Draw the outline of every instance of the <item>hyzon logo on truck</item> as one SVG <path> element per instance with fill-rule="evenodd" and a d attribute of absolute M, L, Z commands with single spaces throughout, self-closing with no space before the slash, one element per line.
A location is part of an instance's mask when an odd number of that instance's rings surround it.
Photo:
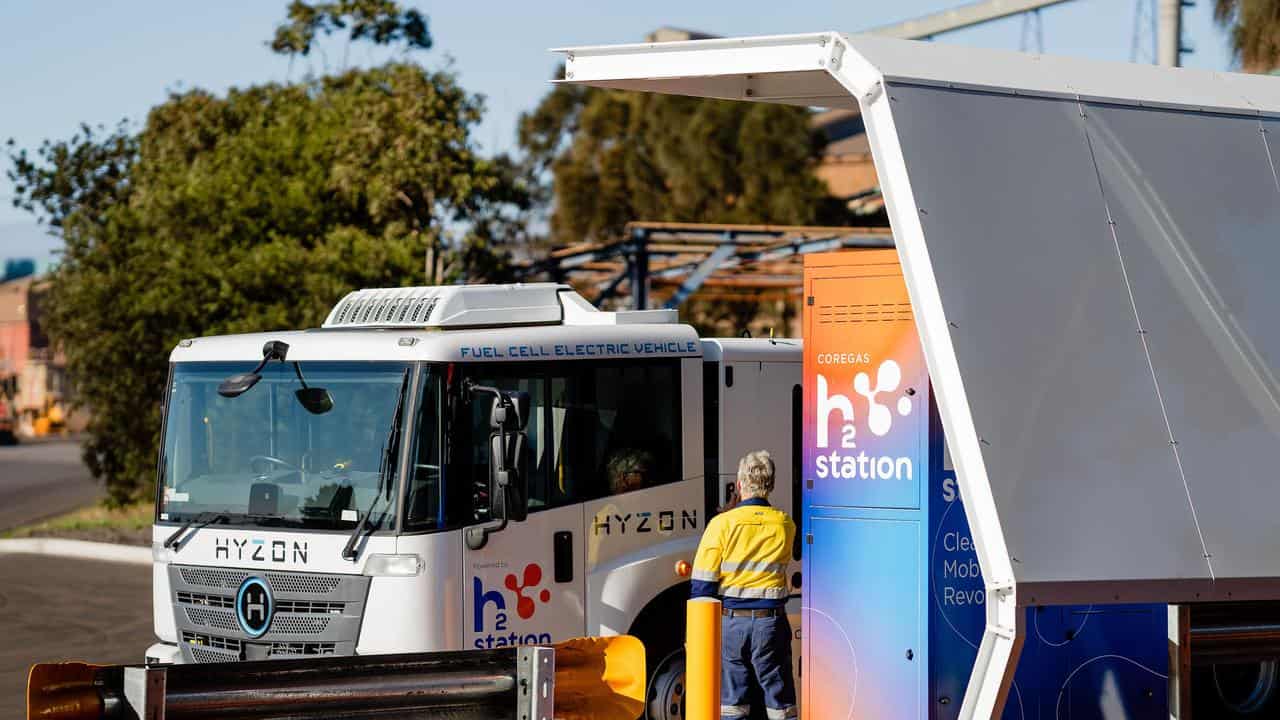
<path fill-rule="evenodd" d="M 288 562 L 308 563 L 308 541 L 297 541 L 271 540 L 268 545 L 268 540 L 253 538 L 239 538 L 217 537 L 213 539 L 215 544 L 215 559 L 244 561 L 249 560 L 261 562 L 284 563 Z"/>
<path fill-rule="evenodd" d="M 483 649 L 514 645 L 547 644 L 553 640 L 549 632 L 519 633 L 507 630 L 510 622 L 507 612 L 507 595 L 500 590 L 486 590 L 481 578 L 473 576 L 474 632 L 478 634 L 486 632 L 485 612 L 490 605 L 494 608 L 492 631 L 474 640 L 474 648 Z M 531 620 L 537 611 L 538 602 L 544 605 L 551 601 L 551 593 L 547 588 L 537 589 L 542 581 L 543 571 L 537 563 L 530 563 L 524 567 L 521 578 L 510 572 L 504 578 L 504 586 L 514 597 L 514 612 L 520 620 Z"/>
<path fill-rule="evenodd" d="M 616 528 L 618 535 L 652 533 L 669 534 L 675 531 L 677 526 L 676 510 L 663 510 L 656 513 L 648 511 L 620 514 L 611 510 L 606 510 L 593 517 L 593 534 L 597 536 L 602 535 L 610 535 Z M 679 514 L 679 530 L 696 530 L 698 526 L 696 509 L 680 509 Z"/>
<path fill-rule="evenodd" d="M 830 391 L 830 383 L 822 371 L 816 374 L 816 446 L 821 451 L 814 460 L 817 477 L 858 480 L 912 480 L 915 475 L 911 456 L 891 455 L 869 455 L 858 447 L 858 430 L 853 402 L 847 395 Z M 902 369 L 895 360 L 886 359 L 876 368 L 874 385 L 868 372 L 860 371 L 853 377 L 852 390 L 865 401 L 868 409 L 866 419 L 867 428 L 875 438 L 886 437 L 893 429 L 895 411 L 898 416 L 907 417 L 915 409 L 910 388 L 894 398 L 902 383 Z M 871 357 L 866 353 L 820 353 L 817 357 L 818 365 L 843 365 L 855 362 L 868 363 Z M 840 417 L 838 447 L 825 454 L 831 446 L 831 417 L 836 412 Z"/>

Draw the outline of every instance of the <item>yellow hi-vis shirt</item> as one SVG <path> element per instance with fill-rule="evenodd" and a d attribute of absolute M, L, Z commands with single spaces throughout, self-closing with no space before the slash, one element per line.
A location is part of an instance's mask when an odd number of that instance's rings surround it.
<path fill-rule="evenodd" d="M 786 571 L 791 556 L 796 529 L 794 524 L 785 512 L 772 507 L 764 499 L 750 499 L 714 517 L 707 525 L 696 553 L 692 574 L 692 593 L 694 597 L 720 595 L 726 607 L 761 608 L 782 606 L 789 594 Z"/>

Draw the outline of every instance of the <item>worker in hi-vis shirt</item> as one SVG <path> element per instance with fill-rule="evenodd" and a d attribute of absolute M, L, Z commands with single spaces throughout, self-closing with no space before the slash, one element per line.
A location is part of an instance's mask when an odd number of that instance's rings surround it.
<path fill-rule="evenodd" d="M 746 718 L 750 711 L 748 700 L 752 675 L 758 680 L 769 720 L 796 717 L 796 695 L 792 670 L 791 645 L 792 634 L 784 608 L 788 595 L 786 571 L 792 550 L 796 527 L 786 513 L 771 506 L 767 499 L 774 486 L 775 466 L 767 450 L 749 453 L 740 460 L 737 477 L 738 504 L 711 519 L 699 543 L 692 574 L 692 597 L 719 597 L 722 601 L 722 653 L 721 718 Z"/>

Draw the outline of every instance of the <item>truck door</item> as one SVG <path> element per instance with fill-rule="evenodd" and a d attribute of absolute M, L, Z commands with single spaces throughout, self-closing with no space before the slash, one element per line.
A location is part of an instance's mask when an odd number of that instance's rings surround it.
<path fill-rule="evenodd" d="M 733 361 L 727 357 L 719 379 L 722 385 L 719 411 L 722 427 L 723 443 L 719 451 L 719 504 L 727 503 L 735 481 L 738 463 L 746 453 L 761 449 L 769 450 L 775 463 L 775 488 L 770 497 L 771 503 L 798 519 L 800 512 L 797 477 L 799 448 L 792 435 L 795 420 L 793 406 L 798 406 L 797 390 L 801 384 L 802 369 L 798 352 L 795 362 Z"/>
<path fill-rule="evenodd" d="M 720 376 L 720 422 L 722 427 L 723 443 L 719 450 L 719 504 L 727 503 L 734 486 L 739 460 L 749 452 L 761 449 L 769 451 L 775 463 L 775 489 L 770 495 L 771 504 L 789 514 L 802 531 L 800 476 L 801 385 L 802 367 L 798 351 L 794 362 L 762 361 L 736 361 L 727 354 Z M 793 631 L 793 664 L 798 678 L 801 670 L 801 545 L 802 532 L 798 532 L 791 563 L 787 572 L 791 595 L 787 610 Z"/>
<path fill-rule="evenodd" d="M 563 504 L 552 490 L 554 483 L 554 452 L 550 441 L 551 413 L 548 403 L 548 382 L 544 367 L 532 362 L 506 365 L 478 365 L 464 372 L 478 383 L 527 392 L 532 406 L 527 431 L 532 456 L 527 471 L 529 486 L 529 513 L 526 521 L 510 523 L 505 530 L 490 534 L 486 546 L 474 551 L 463 545 L 463 567 L 468 576 L 464 586 L 463 610 L 469 647 L 488 648 L 520 644 L 545 644 L 585 634 L 583 512 L 581 503 Z M 468 423 L 470 428 L 460 428 L 464 437 L 454 451 L 472 455 L 456 466 L 470 468 L 473 482 L 488 475 L 488 406 L 484 403 L 471 403 L 458 414 L 460 423 Z"/>

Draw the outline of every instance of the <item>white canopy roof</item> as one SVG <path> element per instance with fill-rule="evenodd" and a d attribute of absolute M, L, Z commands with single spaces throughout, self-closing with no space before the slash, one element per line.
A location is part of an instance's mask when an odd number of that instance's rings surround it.
<path fill-rule="evenodd" d="M 1274 480 L 1280 444 L 1280 326 L 1273 318 L 1280 301 L 1280 79 L 1009 53 L 834 33 L 566 49 L 566 80 L 600 87 L 862 110 L 988 591 L 988 626 L 961 717 L 986 716 L 1003 703 L 1025 604 L 1280 598 L 1280 483 Z"/>
<path fill-rule="evenodd" d="M 910 83 L 1126 104 L 1270 114 L 1280 114 L 1280 83 L 1273 77 L 1120 63 L 962 47 L 873 36 L 827 33 L 563 48 L 553 50 L 566 55 L 566 79 L 562 81 L 618 89 L 812 106 L 853 108 L 876 83 L 903 81 Z"/>

